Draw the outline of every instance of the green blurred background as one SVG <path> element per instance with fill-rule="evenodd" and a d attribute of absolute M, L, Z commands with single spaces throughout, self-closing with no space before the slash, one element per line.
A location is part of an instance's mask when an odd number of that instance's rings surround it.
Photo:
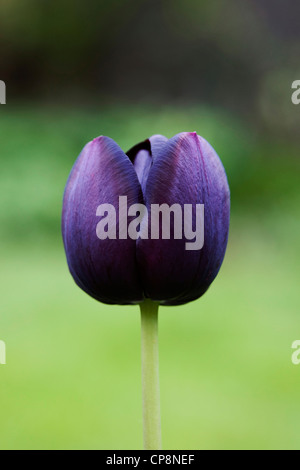
<path fill-rule="evenodd" d="M 7 104 L 0 107 L 0 256 L 0 338 L 7 346 L 7 365 L 0 365 L 0 449 L 142 449 L 139 308 L 106 306 L 91 299 L 77 288 L 68 272 L 60 232 L 60 217 L 63 189 L 73 162 L 86 142 L 101 134 L 111 136 L 125 150 L 156 132 L 171 137 L 180 131 L 196 131 L 213 145 L 224 163 L 231 188 L 232 212 L 228 250 L 219 275 L 203 299 L 181 307 L 160 309 L 160 364 L 163 442 L 164 449 L 300 449 L 300 368 L 291 363 L 292 342 L 300 338 L 299 255 L 300 220 L 299 151 L 300 108 L 291 103 L 291 83 L 300 78 L 299 50 L 300 42 L 299 16 L 300 5 L 290 0 L 162 1 L 72 1 L 3 0 L 0 5 L 1 79 L 7 83 Z"/>

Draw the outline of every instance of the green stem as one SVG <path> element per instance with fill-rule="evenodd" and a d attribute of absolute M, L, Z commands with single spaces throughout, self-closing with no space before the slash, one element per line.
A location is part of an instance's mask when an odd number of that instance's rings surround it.
<path fill-rule="evenodd" d="M 143 416 L 144 450 L 161 450 L 161 430 L 160 407 L 159 376 L 158 338 L 158 310 L 159 304 L 148 299 L 140 304 L 141 314 L 142 359 L 142 382 L 143 404 Z"/>

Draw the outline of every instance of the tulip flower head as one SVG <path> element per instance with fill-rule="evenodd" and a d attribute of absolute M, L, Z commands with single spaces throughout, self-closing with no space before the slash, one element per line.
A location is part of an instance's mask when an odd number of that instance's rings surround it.
<path fill-rule="evenodd" d="M 204 294 L 218 273 L 224 257 L 228 238 L 230 203 L 229 188 L 224 168 L 217 154 L 207 141 L 195 133 L 181 133 L 168 140 L 164 136 L 156 135 L 135 146 L 125 154 L 111 138 L 101 136 L 86 145 L 74 165 L 65 188 L 62 219 L 62 232 L 69 269 L 76 283 L 87 293 L 99 301 L 110 304 L 139 304 L 147 297 L 163 305 L 179 305 L 195 300 Z"/>

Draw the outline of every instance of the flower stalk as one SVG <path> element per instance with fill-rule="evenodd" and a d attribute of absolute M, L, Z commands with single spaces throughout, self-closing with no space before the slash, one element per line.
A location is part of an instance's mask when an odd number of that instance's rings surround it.
<path fill-rule="evenodd" d="M 141 341 L 142 363 L 142 383 L 143 405 L 143 424 L 144 446 L 144 450 L 161 450 L 161 428 L 160 405 L 159 372 L 158 337 L 158 312 L 159 304 L 148 299 L 140 304 L 141 316 Z"/>

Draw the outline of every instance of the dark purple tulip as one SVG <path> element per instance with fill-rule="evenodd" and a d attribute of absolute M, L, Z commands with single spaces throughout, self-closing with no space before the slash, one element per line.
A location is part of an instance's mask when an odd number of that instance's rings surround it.
<path fill-rule="evenodd" d="M 166 305 L 180 305 L 196 299 L 203 295 L 217 275 L 223 260 L 228 238 L 230 206 L 230 195 L 226 175 L 219 157 L 207 141 L 195 133 L 181 133 L 170 139 L 157 135 L 135 146 L 125 154 L 113 140 L 107 137 L 100 137 L 87 144 L 78 158 L 71 172 L 65 189 L 62 219 L 62 231 L 69 269 L 76 283 L 87 293 L 101 302 L 113 304 L 141 303 L 146 297 Z M 150 216 L 152 204 L 179 204 L 183 208 L 184 204 L 204 204 L 204 245 L 201 250 L 185 250 L 186 239 L 161 239 L 146 239 L 110 239 L 100 240 L 95 231 L 100 218 L 96 216 L 96 209 L 101 204 L 112 204 L 116 209 L 116 228 L 119 232 L 119 196 L 127 196 L 128 206 L 137 203 L 146 205 Z M 135 217 L 128 217 L 128 223 Z M 193 225 L 196 216 L 193 212 Z M 171 234 L 173 221 L 171 217 Z"/>

